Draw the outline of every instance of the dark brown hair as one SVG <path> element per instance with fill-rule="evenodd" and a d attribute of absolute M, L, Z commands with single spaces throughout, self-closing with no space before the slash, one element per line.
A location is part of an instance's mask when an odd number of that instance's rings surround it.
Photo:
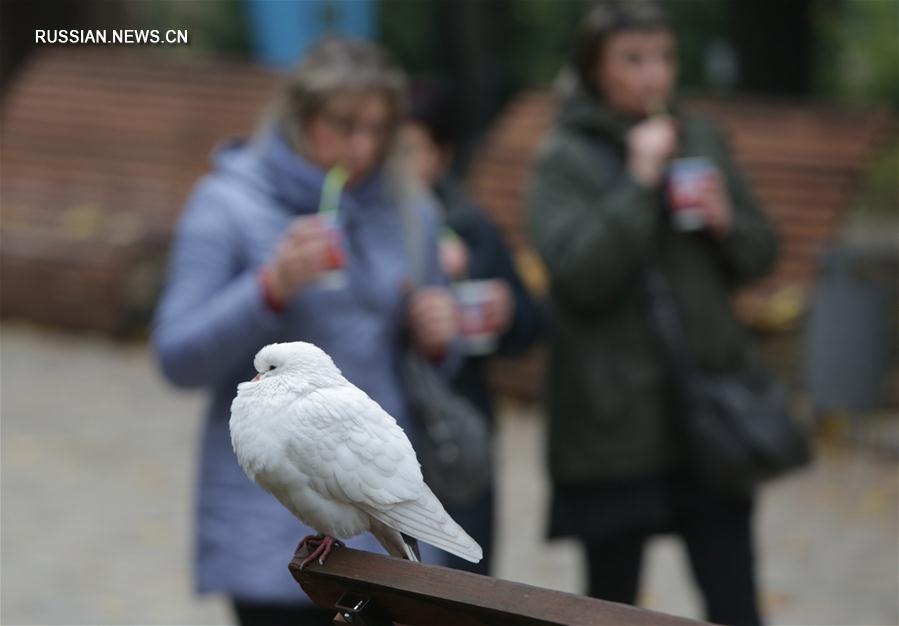
<path fill-rule="evenodd" d="M 655 0 L 601 0 L 590 9 L 581 21 L 577 30 L 574 51 L 573 65 L 582 87 L 595 95 L 594 75 L 599 53 L 604 43 L 611 35 L 624 31 L 646 31 L 671 29 L 671 24 L 667 13 Z"/>
<path fill-rule="evenodd" d="M 412 84 L 410 91 L 409 104 L 407 108 L 407 120 L 422 125 L 434 143 L 443 148 L 453 148 L 459 141 L 459 123 L 457 112 L 459 108 L 448 86 L 435 80 L 420 80 Z"/>

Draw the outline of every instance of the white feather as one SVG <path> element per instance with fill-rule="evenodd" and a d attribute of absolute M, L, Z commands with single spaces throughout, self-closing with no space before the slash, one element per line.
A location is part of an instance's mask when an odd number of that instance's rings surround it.
<path fill-rule="evenodd" d="M 298 518 L 320 533 L 344 539 L 370 530 L 390 554 L 408 557 L 413 554 L 400 532 L 477 563 L 482 557 L 481 548 L 451 517 L 424 482 L 415 452 L 401 427 L 378 404 L 344 378 L 329 356 L 312 344 L 297 342 L 265 346 L 254 361 L 260 380 L 239 385 L 230 420 L 232 443 L 239 462 L 249 477 L 271 493 Z"/>

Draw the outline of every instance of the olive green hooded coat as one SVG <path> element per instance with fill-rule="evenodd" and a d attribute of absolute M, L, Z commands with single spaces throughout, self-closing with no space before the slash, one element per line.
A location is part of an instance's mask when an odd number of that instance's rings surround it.
<path fill-rule="evenodd" d="M 579 91 L 562 103 L 555 126 L 541 145 L 527 199 L 527 216 L 531 235 L 551 277 L 552 342 L 548 370 L 549 453 L 551 474 L 555 483 L 576 484 L 650 476 L 671 468 L 679 456 L 673 432 L 669 366 L 649 320 L 643 277 L 644 267 L 651 262 L 663 271 L 671 284 L 695 359 L 704 367 L 720 372 L 740 365 L 746 354 L 746 338 L 732 311 L 730 298 L 735 287 L 767 274 L 776 259 L 778 244 L 776 235 L 734 163 L 722 133 L 709 120 L 678 108 L 673 111 L 680 128 L 678 156 L 705 156 L 714 162 L 724 177 L 734 211 L 732 232 L 720 239 L 707 232 L 679 233 L 670 226 L 661 188 L 644 188 L 628 174 L 625 164 L 625 136 L 634 122 L 616 116 L 591 96 Z"/>

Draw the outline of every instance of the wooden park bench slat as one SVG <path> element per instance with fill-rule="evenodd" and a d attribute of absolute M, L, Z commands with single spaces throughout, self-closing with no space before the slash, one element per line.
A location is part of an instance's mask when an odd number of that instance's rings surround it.
<path fill-rule="evenodd" d="M 210 148 L 223 137 L 252 133 L 261 110 L 278 85 L 278 74 L 242 63 L 188 60 L 144 52 L 69 47 L 40 49 L 26 62 L 2 101 L 3 167 L 2 208 L 4 227 L 0 258 L 2 262 L 2 313 L 10 314 L 8 303 L 16 302 L 15 313 L 76 328 L 87 320 L 89 327 L 115 333 L 127 324 L 124 311 L 119 311 L 120 323 L 97 325 L 88 320 L 116 320 L 119 297 L 87 298 L 76 305 L 86 309 L 84 315 L 33 297 L 33 291 L 20 291 L 27 281 L 28 265 L 12 258 L 32 245 L 34 250 L 60 249 L 59 256 L 67 256 L 52 227 L 70 212 L 88 206 L 104 214 L 132 214 L 147 230 L 145 241 L 149 256 L 158 256 L 196 179 L 209 169 Z M 731 135 L 736 157 L 785 236 L 784 256 L 774 276 L 754 290 L 762 295 L 781 285 L 808 284 L 817 252 L 831 238 L 861 167 L 878 143 L 893 127 L 893 115 L 884 111 L 845 111 L 834 108 L 741 97 L 727 100 L 689 98 L 690 105 L 714 116 Z M 556 101 L 552 93 L 535 91 L 517 95 L 497 118 L 472 169 L 469 181 L 474 196 L 496 220 L 517 258 L 536 259 L 522 220 L 524 193 L 530 177 L 534 149 L 553 122 Z M 107 271 L 118 280 L 129 272 L 119 267 L 138 257 L 119 257 L 121 247 L 98 238 L 93 243 L 97 260 L 116 258 Z M 92 272 L 85 272 L 82 282 L 87 293 L 107 293 L 109 287 Z M 71 280 L 78 282 L 76 264 L 70 264 Z M 99 249 L 106 245 L 111 251 L 101 256 Z M 532 379 L 525 387 L 540 389 Z M 12 274 L 26 272 L 22 281 Z"/>
<path fill-rule="evenodd" d="M 341 547 L 334 550 L 323 567 L 315 562 L 300 572 L 299 563 L 305 552 L 296 554 L 290 565 L 290 572 L 315 604 L 322 608 L 333 609 L 338 599 L 345 593 L 373 600 L 391 623 L 413 626 L 427 625 L 454 626 L 651 626 L 698 626 L 701 622 L 572 594 L 550 590 L 441 567 Z"/>

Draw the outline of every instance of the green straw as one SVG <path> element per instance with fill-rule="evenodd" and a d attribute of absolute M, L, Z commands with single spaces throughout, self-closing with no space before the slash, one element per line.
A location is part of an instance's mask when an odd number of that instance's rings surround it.
<path fill-rule="evenodd" d="M 449 226 L 444 224 L 441 234 L 441 241 L 454 241 L 459 240 L 462 238 Z"/>
<path fill-rule="evenodd" d="M 349 177 L 348 172 L 342 166 L 338 165 L 331 168 L 326 175 L 323 186 L 318 210 L 319 214 L 336 214 L 339 206 L 342 191 Z"/>

